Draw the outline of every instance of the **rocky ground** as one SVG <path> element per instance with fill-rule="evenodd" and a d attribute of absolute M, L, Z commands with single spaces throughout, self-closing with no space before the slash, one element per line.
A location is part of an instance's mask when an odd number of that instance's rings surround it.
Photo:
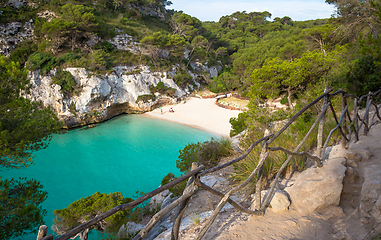
<path fill-rule="evenodd" d="M 362 136 L 358 143 L 350 143 L 348 150 L 342 150 L 340 145 L 331 148 L 322 168 L 309 168 L 301 173 L 290 174 L 278 184 L 277 191 L 286 195 L 290 205 L 284 205 L 287 201 L 282 203 L 279 197 L 274 196 L 272 201 L 264 216 L 252 216 L 236 211 L 229 203 L 225 206 L 207 233 L 204 239 L 217 239 L 221 240 L 236 239 L 380 239 L 381 225 L 377 225 L 381 222 L 381 142 L 381 125 L 375 125 L 367 136 Z M 200 191 L 192 199 L 183 218 L 180 235 L 180 239 L 194 239 L 220 199 L 204 191 Z M 218 173 L 202 180 L 208 184 L 223 192 L 230 188 L 232 183 L 228 181 L 231 168 L 226 172 Z M 160 234 L 156 239 L 170 239 L 171 221 L 169 217 L 166 222 L 169 229 Z M 254 197 L 252 196 L 245 202 L 248 207 L 253 203 Z M 243 196 L 236 196 L 233 198 L 238 199 Z"/>

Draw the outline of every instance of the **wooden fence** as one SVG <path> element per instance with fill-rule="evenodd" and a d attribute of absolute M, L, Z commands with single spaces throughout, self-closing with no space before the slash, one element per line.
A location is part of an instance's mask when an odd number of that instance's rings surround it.
<path fill-rule="evenodd" d="M 226 203 L 230 203 L 235 209 L 244 213 L 254 215 L 262 215 L 264 214 L 281 174 L 291 160 L 293 156 L 305 156 L 315 161 L 318 168 L 321 167 L 325 152 L 330 139 L 335 131 L 339 130 L 342 137 L 342 147 L 347 148 L 351 139 L 355 142 L 359 140 L 361 128 L 363 131 L 363 135 L 367 135 L 373 125 L 381 122 L 379 111 L 381 105 L 377 105 L 375 99 L 380 100 L 380 94 L 381 90 L 359 97 L 349 94 L 342 90 L 331 93 L 333 91 L 327 88 L 324 93 L 306 106 L 291 118 L 277 133 L 268 135 L 254 142 L 242 155 L 227 163 L 205 170 L 203 166 L 193 162 L 191 171 L 177 179 L 146 194 L 130 203 L 117 206 L 76 227 L 62 235 L 55 238 L 55 240 L 66 240 L 83 232 L 87 232 L 92 226 L 117 212 L 134 208 L 141 203 L 187 179 L 189 180 L 182 196 L 166 207 L 160 210 L 140 232 L 134 239 L 140 239 L 144 238 L 160 219 L 177 206 L 178 207 L 172 231 L 171 238 L 175 240 L 179 239 L 179 228 L 181 224 L 181 220 L 188 202 L 193 194 L 200 188 L 204 189 L 222 198 L 211 215 L 206 221 L 196 238 L 201 240 Z M 231 188 L 227 193 L 222 193 L 200 181 L 201 176 L 212 173 L 225 168 L 246 158 L 257 144 L 262 144 L 259 161 L 256 167 L 247 179 L 239 185 Z M 321 110 L 320 114 L 310 129 L 296 148 L 292 150 L 287 150 L 280 146 L 274 147 L 270 146 L 276 138 L 277 138 L 289 128 L 291 124 L 307 110 L 307 109 L 318 105 Z M 261 201 L 261 195 L 262 171 L 263 165 L 271 151 L 282 151 L 286 153 L 288 157 L 279 170 L 271 185 L 270 193 Z M 255 176 L 257 176 L 255 204 L 255 210 L 244 208 L 241 204 L 234 201 L 230 198 L 233 194 L 241 190 L 251 182 L 253 181 Z M 299 153 L 299 150 L 316 127 L 318 130 L 316 155 L 304 151 Z M 336 125 L 329 133 L 324 142 L 323 131 L 324 123 L 328 112 L 329 108 Z M 331 100 L 336 97 L 341 97 L 341 109 L 335 110 Z M 46 237 L 46 228 L 40 232 L 38 239 L 51 240 L 54 238 L 51 234 Z M 352 99 L 353 101 L 353 108 L 351 111 L 347 103 Z M 360 115 L 360 106 L 363 106 L 366 110 Z M 338 118 L 337 112 L 341 112 L 340 118 Z M 372 108 L 373 116 L 369 117 Z"/>

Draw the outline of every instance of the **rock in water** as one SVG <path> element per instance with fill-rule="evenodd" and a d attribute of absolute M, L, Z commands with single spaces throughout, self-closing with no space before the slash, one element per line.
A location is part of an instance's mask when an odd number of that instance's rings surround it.
<path fill-rule="evenodd" d="M 345 158 L 335 158 L 327 160 L 324 164 L 322 168 L 310 168 L 300 174 L 300 175 L 296 180 L 294 185 L 285 189 L 290 195 L 292 205 L 296 208 L 297 211 L 308 214 L 317 210 L 321 210 L 331 206 L 339 206 L 340 198 L 343 187 L 343 179 L 345 175 L 346 168 L 343 164 L 347 163 Z"/>

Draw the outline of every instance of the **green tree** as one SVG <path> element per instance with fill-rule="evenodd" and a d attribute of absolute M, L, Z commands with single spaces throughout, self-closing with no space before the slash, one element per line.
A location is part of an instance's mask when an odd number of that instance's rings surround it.
<path fill-rule="evenodd" d="M 42 210 L 41 203 L 47 198 L 47 192 L 42 190 L 42 185 L 35 180 L 28 180 L 25 178 L 21 178 L 18 180 L 0 180 L 0 239 L 10 239 L 30 233 L 35 232 L 39 225 L 43 225 L 43 215 L 46 215 L 46 210 Z"/>
<path fill-rule="evenodd" d="M 150 52 L 150 55 L 156 59 L 157 59 L 163 56 L 160 53 L 161 50 L 165 50 L 169 52 L 171 56 L 175 57 L 173 58 L 178 58 L 183 56 L 184 52 L 184 47 L 186 43 L 184 37 L 181 37 L 176 34 L 168 34 L 160 31 L 154 33 L 150 36 L 145 37 L 139 42 L 146 44 L 148 50 L 149 48 Z"/>
<path fill-rule="evenodd" d="M 72 52 L 77 47 L 77 43 L 78 39 L 83 37 L 88 39 L 93 33 L 94 29 L 97 25 L 95 16 L 93 13 L 93 8 L 82 5 L 67 4 L 61 7 L 62 14 L 62 18 L 65 22 L 65 28 L 67 31 L 70 42 Z"/>
<path fill-rule="evenodd" d="M 41 32 L 45 34 L 51 40 L 49 44 L 50 44 L 52 53 L 56 54 L 61 46 L 65 43 L 69 36 L 68 35 L 69 30 L 74 27 L 72 23 L 63 20 L 58 18 L 54 18 L 49 22 L 44 22 L 44 23 L 41 29 Z"/>
<path fill-rule="evenodd" d="M 19 70 L 19 64 L 14 62 L 6 63 L 6 58 L 0 55 L 0 165 L 4 167 L 13 168 L 28 167 L 32 162 L 33 152 L 47 147 L 48 142 L 51 138 L 51 134 L 57 132 L 61 125 L 53 112 L 48 108 L 43 108 L 40 103 L 33 102 L 21 96 L 28 93 L 31 86 L 27 78 L 25 69 Z"/>
<path fill-rule="evenodd" d="M 63 234 L 69 230 L 111 209 L 116 206 L 133 201 L 131 198 L 124 198 L 122 194 L 118 192 L 108 194 L 97 192 L 92 195 L 78 200 L 70 204 L 67 208 L 56 210 L 52 213 L 55 215 L 53 230 L 58 234 Z M 92 228 L 102 232 L 113 233 L 115 234 L 123 223 L 127 221 L 127 217 L 131 211 L 121 211 L 94 225 Z M 81 240 L 86 239 L 89 229 L 87 229 L 80 234 Z"/>
<path fill-rule="evenodd" d="M 170 24 L 174 35 L 175 34 L 176 34 L 180 37 L 184 37 L 187 41 L 191 41 L 197 34 L 198 32 L 198 28 L 202 27 L 201 26 L 201 21 L 198 19 L 187 14 L 180 12 L 173 15 Z"/>
<path fill-rule="evenodd" d="M 189 51 L 188 58 L 189 60 L 187 65 L 196 57 L 200 58 L 205 56 L 206 52 L 206 48 L 208 47 L 208 41 L 205 37 L 201 36 L 196 36 L 192 41 L 189 47 L 191 48 L 190 53 Z"/>
<path fill-rule="evenodd" d="M 279 96 L 279 92 L 286 91 L 287 93 L 287 97 L 290 108 L 293 108 L 291 96 L 304 90 L 305 90 L 308 85 L 315 84 L 323 78 L 327 76 L 333 65 L 334 60 L 336 57 L 336 52 L 329 56 L 316 51 L 312 52 L 308 51 L 302 55 L 302 57 L 291 62 L 277 58 L 275 58 L 265 63 L 265 65 L 261 68 L 254 70 L 252 75 L 253 79 L 253 84 L 250 89 L 253 98 L 261 97 L 272 98 Z"/>
<path fill-rule="evenodd" d="M 367 35 L 370 34 L 374 36 L 377 36 L 381 30 L 377 14 L 380 8 L 379 1 L 367 0 L 326 0 L 326 3 L 334 5 L 336 7 L 337 21 L 340 25 L 341 33 L 349 39 L 356 40 L 360 32 L 361 32 Z"/>
<path fill-rule="evenodd" d="M 20 168 L 29 166 L 32 162 L 33 152 L 47 147 L 51 134 L 57 132 L 61 125 L 54 113 L 47 108 L 43 108 L 40 103 L 33 102 L 23 97 L 29 92 L 30 84 L 27 78 L 25 69 L 20 70 L 20 64 L 12 62 L 7 62 L 4 56 L 0 56 L 0 167 L 5 168 Z M 37 181 L 24 179 L 16 180 L 0 180 L 0 239 L 8 239 L 20 236 L 24 234 L 36 231 L 43 222 L 42 216 L 45 214 L 40 205 L 46 198 L 46 192 L 41 190 L 42 186 Z"/>
<path fill-rule="evenodd" d="M 230 155 L 233 151 L 231 143 L 229 139 L 223 139 L 215 140 L 213 137 L 210 141 L 206 141 L 202 143 L 201 142 L 195 143 L 191 143 L 185 146 L 183 150 L 179 150 L 180 155 L 176 161 L 176 166 L 180 171 L 185 173 L 190 171 L 191 169 L 192 162 L 197 162 L 203 165 L 207 168 L 212 167 L 217 165 L 219 160 L 223 157 L 231 156 Z"/>

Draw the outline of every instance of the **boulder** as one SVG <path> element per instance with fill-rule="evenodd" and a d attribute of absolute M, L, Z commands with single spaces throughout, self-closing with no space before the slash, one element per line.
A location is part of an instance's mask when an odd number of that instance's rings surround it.
<path fill-rule="evenodd" d="M 151 198 L 150 203 L 150 210 L 153 210 L 157 208 L 158 207 L 160 208 L 162 205 L 166 197 L 170 194 L 169 190 L 166 190 L 164 191 L 159 194 L 158 194 Z"/>
<path fill-rule="evenodd" d="M 354 143 L 350 143 L 348 149 L 345 149 L 340 145 L 333 146 L 326 158 L 345 158 L 352 161 L 349 161 L 349 164 L 356 168 L 356 163 L 352 163 L 353 160 L 357 162 L 365 161 L 369 160 L 369 159 L 372 155 L 368 148 L 362 145 Z"/>
<path fill-rule="evenodd" d="M 210 187 L 215 187 L 215 186 L 220 184 L 225 181 L 226 181 L 226 179 L 222 177 L 210 175 L 205 175 L 207 176 L 202 176 L 200 179 L 203 183 Z"/>
<path fill-rule="evenodd" d="M 341 193 L 343 188 L 343 180 L 345 176 L 346 167 L 343 165 L 347 163 L 345 158 L 333 158 L 335 159 L 330 159 L 324 162 L 323 167 L 319 168 L 310 168 L 301 173 L 293 186 L 285 188 L 290 196 L 292 205 L 300 212 L 306 214 L 311 213 L 317 210 L 322 210 L 329 207 L 339 205 Z"/>
<path fill-rule="evenodd" d="M 281 190 L 274 190 L 274 191 L 271 198 L 269 203 L 269 207 L 276 213 L 286 211 L 289 209 L 290 203 L 291 205 L 288 195 L 287 197 L 287 193 Z M 262 204 L 266 197 L 267 197 L 268 193 L 269 190 L 265 190 L 261 191 L 261 198 Z M 254 199 L 250 208 L 250 209 L 254 210 L 255 208 L 255 194 L 253 194 L 252 197 Z"/>
<path fill-rule="evenodd" d="M 365 213 L 365 216 L 367 216 L 373 208 L 373 215 L 377 215 L 379 211 L 378 211 L 381 204 L 381 200 L 379 200 L 381 193 L 381 167 L 378 163 L 377 165 L 373 165 L 369 166 L 364 169 L 364 181 L 362 186 L 361 193 L 360 208 L 362 213 Z M 374 217 L 379 217 L 378 215 Z"/>
<path fill-rule="evenodd" d="M 274 212 L 281 212 L 286 211 L 288 210 L 291 203 L 287 195 L 283 192 L 278 191 L 274 191 L 274 194 L 271 200 L 270 205 L 270 206 Z"/>
<path fill-rule="evenodd" d="M 171 196 L 174 194 L 171 193 L 169 194 L 165 197 L 165 198 L 162 203 L 161 208 L 162 209 L 174 202 L 178 197 Z"/>
<path fill-rule="evenodd" d="M 127 222 L 127 223 L 122 225 L 119 230 L 117 234 L 117 239 L 128 239 L 143 228 L 145 227 L 143 225 L 132 222 Z"/>

